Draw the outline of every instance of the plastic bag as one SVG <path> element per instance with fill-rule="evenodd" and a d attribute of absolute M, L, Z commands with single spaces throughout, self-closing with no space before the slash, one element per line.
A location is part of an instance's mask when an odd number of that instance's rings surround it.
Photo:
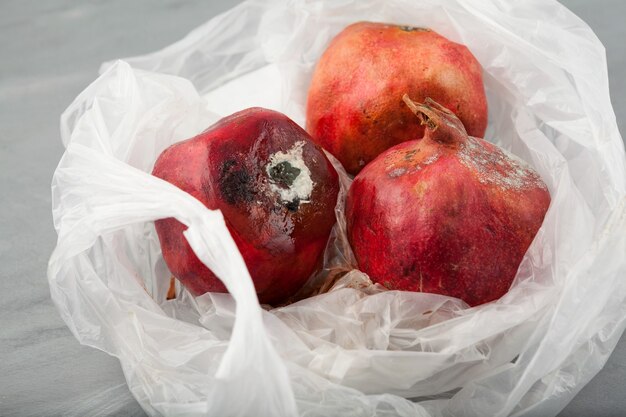
<path fill-rule="evenodd" d="M 282 415 L 325 416 L 556 415 L 606 361 L 626 326 L 626 164 L 621 140 L 610 103 L 604 49 L 589 27 L 557 2 L 541 0 L 514 3 L 501 1 L 463 2 L 455 0 L 317 1 L 245 2 L 204 24 L 179 42 L 153 54 L 105 64 L 100 77 L 76 98 L 60 119 L 65 151 L 52 182 L 54 222 L 59 238 L 48 269 L 51 294 L 63 318 L 78 340 L 119 358 L 131 392 L 149 415 L 204 416 Z M 486 137 L 533 165 L 549 187 L 553 200 L 543 225 L 523 261 L 511 290 L 499 301 L 468 309 L 461 301 L 437 295 L 377 290 L 356 269 L 348 273 L 328 292 L 269 312 L 258 306 L 252 282 L 219 212 L 212 212 L 188 194 L 148 174 L 158 154 L 170 144 L 192 136 L 232 111 L 255 105 L 277 109 L 303 125 L 307 87 L 314 65 L 330 39 L 349 23 L 366 20 L 426 26 L 469 47 L 483 66 L 490 111 Z M 170 275 L 163 260 L 152 221 L 173 216 L 189 227 L 185 234 L 198 257 L 224 281 L 231 294 L 208 294 L 194 299 L 183 288 L 177 300 L 165 300 Z M 350 257 L 341 238 L 341 221 L 336 228 L 335 257 L 328 257 L 328 269 L 349 265 Z"/>

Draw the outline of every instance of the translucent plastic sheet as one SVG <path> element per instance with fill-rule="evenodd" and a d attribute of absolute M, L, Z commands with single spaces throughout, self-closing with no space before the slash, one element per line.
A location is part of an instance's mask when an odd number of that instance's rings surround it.
<path fill-rule="evenodd" d="M 48 271 L 52 297 L 66 323 L 80 342 L 118 357 L 133 395 L 149 415 L 204 416 L 451 416 L 555 415 L 603 365 L 626 327 L 626 161 L 609 96 L 604 49 L 586 24 L 556 2 L 541 0 L 523 2 L 434 0 L 410 1 L 292 1 L 246 2 L 193 31 L 185 39 L 153 54 L 105 64 L 100 77 L 78 96 L 62 116 L 61 131 L 66 149 L 52 183 L 54 221 L 59 237 Z M 469 309 L 460 301 L 438 295 L 387 291 L 370 285 L 366 276 L 351 268 L 352 258 L 343 238 L 341 217 L 326 255 L 326 278 L 339 278 L 328 292 L 268 311 L 258 305 L 250 277 L 221 217 L 178 188 L 149 175 L 157 155 L 170 144 L 196 134 L 224 115 L 254 105 L 280 110 L 302 125 L 308 83 L 314 66 L 330 39 L 347 25 L 360 19 L 425 26 L 468 46 L 483 66 L 490 111 L 487 138 L 534 165 L 548 186 L 553 199 L 543 225 L 525 257 L 510 292 L 497 302 Z M 224 281 L 231 294 L 206 294 L 195 299 L 180 287 L 178 299 L 166 301 L 170 275 L 162 259 L 153 220 L 173 216 L 188 226 L 186 236 L 198 257 Z M 313 282 L 308 290 L 320 292 Z"/>

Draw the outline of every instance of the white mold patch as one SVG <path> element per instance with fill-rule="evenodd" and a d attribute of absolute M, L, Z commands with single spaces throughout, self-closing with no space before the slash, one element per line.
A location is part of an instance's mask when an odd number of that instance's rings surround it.
<path fill-rule="evenodd" d="M 279 151 L 270 156 L 270 161 L 266 166 L 266 171 L 270 180 L 270 187 L 271 191 L 278 194 L 282 202 L 298 204 L 309 202 L 313 191 L 314 183 L 311 178 L 311 173 L 303 159 L 303 151 L 304 141 L 298 141 L 286 152 Z"/>
<path fill-rule="evenodd" d="M 422 161 L 421 165 L 427 166 L 435 162 L 439 159 L 440 154 L 437 152 Z"/>
<path fill-rule="evenodd" d="M 470 136 L 467 141 L 461 146 L 459 154 L 460 161 L 466 166 L 476 172 L 479 182 L 486 184 L 493 184 L 506 189 L 520 190 L 531 187 L 547 188 L 541 180 L 539 176 L 530 166 L 520 159 L 496 146 L 492 152 L 485 149 L 478 139 Z"/>
<path fill-rule="evenodd" d="M 388 174 L 389 177 L 394 178 L 398 177 L 406 173 L 407 171 L 407 169 L 402 167 L 400 168 L 396 168 L 390 171 Z"/>

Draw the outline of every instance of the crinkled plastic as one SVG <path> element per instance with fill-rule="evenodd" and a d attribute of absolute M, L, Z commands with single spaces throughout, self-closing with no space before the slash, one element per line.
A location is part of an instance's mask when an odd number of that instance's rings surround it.
<path fill-rule="evenodd" d="M 78 341 L 119 357 L 130 391 L 150 416 L 454 416 L 556 415 L 606 361 L 626 326 L 626 165 L 623 146 L 610 102 L 604 49 L 587 25 L 558 3 L 546 0 L 518 2 L 441 0 L 337 1 L 247 1 L 191 32 L 185 39 L 153 54 L 105 64 L 101 76 L 76 98 L 60 119 L 65 151 L 52 182 L 54 223 L 59 236 L 48 270 L 52 298 Z M 170 144 L 196 134 L 224 115 L 252 105 L 278 109 L 303 125 L 307 87 L 314 65 L 331 38 L 347 25 L 360 19 L 426 26 L 468 46 L 483 66 L 490 111 L 487 138 L 532 164 L 550 188 L 552 202 L 543 225 L 524 258 L 510 292 L 498 301 L 469 309 L 460 301 L 439 295 L 388 291 L 370 285 L 366 276 L 351 268 L 352 262 L 339 219 L 327 255 L 326 272 L 346 272 L 329 291 L 280 308 L 265 310 L 259 306 L 249 274 L 219 212 L 211 211 L 185 192 L 149 174 L 157 155 Z M 173 216 L 189 227 L 185 234 L 197 256 L 223 280 L 231 294 L 207 294 L 196 299 L 180 287 L 178 299 L 166 301 L 170 274 L 162 259 L 153 220 Z"/>

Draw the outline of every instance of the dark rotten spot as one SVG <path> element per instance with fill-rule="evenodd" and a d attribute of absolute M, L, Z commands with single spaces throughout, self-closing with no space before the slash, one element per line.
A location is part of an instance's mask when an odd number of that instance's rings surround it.
<path fill-rule="evenodd" d="M 403 265 L 402 270 L 402 272 L 403 276 L 411 276 L 414 274 L 418 267 L 418 263 L 414 262 L 409 265 Z"/>
<path fill-rule="evenodd" d="M 287 188 L 291 186 L 300 173 L 302 171 L 298 168 L 292 166 L 288 161 L 283 161 L 274 166 L 270 168 L 269 173 L 271 180 L 282 187 Z"/>
<path fill-rule="evenodd" d="M 221 167 L 219 175 L 219 185 L 220 191 L 227 203 L 233 205 L 243 202 L 248 203 L 254 200 L 255 192 L 252 185 L 252 179 L 249 174 L 243 169 L 237 169 L 237 160 L 226 160 Z"/>
<path fill-rule="evenodd" d="M 300 199 L 296 197 L 294 200 L 290 201 L 284 203 L 286 208 L 291 212 L 295 212 L 298 210 L 300 203 Z"/>

